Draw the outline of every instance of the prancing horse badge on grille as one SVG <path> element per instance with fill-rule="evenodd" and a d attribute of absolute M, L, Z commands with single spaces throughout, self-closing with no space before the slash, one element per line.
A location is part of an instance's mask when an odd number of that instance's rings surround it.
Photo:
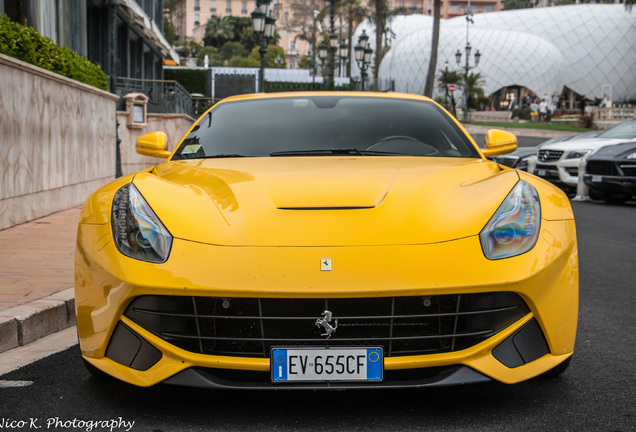
<path fill-rule="evenodd" d="M 334 324 L 333 326 L 330 324 L 332 320 L 332 312 L 325 310 L 322 317 L 316 320 L 315 325 L 320 328 L 321 327 L 324 329 L 325 333 L 322 333 L 321 336 L 327 336 L 328 340 L 336 330 L 338 326 L 338 320 L 336 319 L 334 320 Z"/>

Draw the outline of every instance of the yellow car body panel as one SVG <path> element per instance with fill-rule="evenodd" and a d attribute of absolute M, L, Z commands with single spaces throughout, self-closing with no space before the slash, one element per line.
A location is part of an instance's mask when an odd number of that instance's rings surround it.
<path fill-rule="evenodd" d="M 574 219 L 567 197 L 551 185 L 528 174 L 506 169 L 483 158 L 457 158 L 333 156 L 315 157 L 170 160 L 151 169 L 121 178 L 95 192 L 85 203 L 78 227 L 75 288 L 78 331 L 83 358 L 104 372 L 135 385 L 150 386 L 192 367 L 269 372 L 270 359 L 200 354 L 180 349 L 123 315 L 127 307 L 139 295 L 290 299 L 399 297 L 508 292 L 516 293 L 528 305 L 528 314 L 481 343 L 462 350 L 444 353 L 384 358 L 384 369 L 390 371 L 462 364 L 503 383 L 518 383 L 552 369 L 569 357 L 574 350 L 578 309 L 578 257 Z M 527 252 L 505 259 L 490 260 L 483 255 L 479 234 L 520 178 L 535 187 L 541 199 L 540 233 L 535 245 Z M 127 183 L 133 183 L 173 237 L 169 258 L 163 263 L 146 262 L 123 255 L 116 247 L 110 220 L 114 194 Z M 543 332 L 549 352 L 532 362 L 513 368 L 503 365 L 491 352 L 533 318 Z M 108 344 L 118 323 L 124 324 L 162 353 L 160 359 L 145 371 L 133 369 L 106 357 Z M 321 271 L 321 259 L 331 258 L 331 271 Z M 426 100 L 414 95 L 373 95 Z M 232 100 L 269 97 L 260 95 Z M 299 97 L 317 94 L 295 93 Z"/>

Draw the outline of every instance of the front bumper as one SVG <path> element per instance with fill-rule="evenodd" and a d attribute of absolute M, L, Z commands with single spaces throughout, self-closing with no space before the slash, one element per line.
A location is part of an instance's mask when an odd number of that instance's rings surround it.
<path fill-rule="evenodd" d="M 589 187 L 605 193 L 614 194 L 625 194 L 636 195 L 636 177 L 615 176 L 586 174 L 584 177 L 585 184 Z"/>
<path fill-rule="evenodd" d="M 535 168 L 534 173 L 535 175 L 558 185 L 563 185 L 567 187 L 576 187 L 578 183 L 578 168 L 580 159 L 565 159 L 553 164 L 547 164 L 538 162 Z"/>
<path fill-rule="evenodd" d="M 109 225 L 79 225 L 76 260 L 76 306 L 80 344 L 84 358 L 98 368 L 120 379 L 139 386 L 149 386 L 160 382 L 217 387 L 281 388 L 262 381 L 269 374 L 269 359 L 239 356 L 209 355 L 188 351 L 168 342 L 124 315 L 133 299 L 143 295 L 170 296 L 249 297 L 299 299 L 410 296 L 435 296 L 497 292 L 513 292 L 523 299 L 529 312 L 487 339 L 459 351 L 420 355 L 405 355 L 385 358 L 386 381 L 379 386 L 427 386 L 494 379 L 508 384 L 534 377 L 554 367 L 569 357 L 574 349 L 578 308 L 578 262 L 574 221 L 544 221 L 540 238 L 533 250 L 515 258 L 493 261 L 484 258 L 477 236 L 432 245 L 345 247 L 222 247 L 175 239 L 169 260 L 163 264 L 146 263 L 122 256 L 112 244 Z M 492 355 L 527 324 L 535 321 L 545 342 L 545 352 L 527 362 L 505 361 L 506 355 Z M 125 345 L 119 354 L 112 354 L 113 335 L 122 324 L 132 332 L 133 344 L 142 357 L 127 355 Z M 333 271 L 320 271 L 320 259 L 332 257 Z M 338 384 L 339 388 L 368 387 L 360 384 Z M 249 378 L 237 378 L 245 373 Z"/>

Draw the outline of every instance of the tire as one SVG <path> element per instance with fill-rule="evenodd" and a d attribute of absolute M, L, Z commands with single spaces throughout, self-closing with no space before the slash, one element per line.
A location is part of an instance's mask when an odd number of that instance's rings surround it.
<path fill-rule="evenodd" d="M 82 359 L 83 363 L 87 371 L 91 373 L 92 377 L 97 380 L 105 382 L 110 381 L 115 381 L 115 379 L 101 370 L 99 369 L 83 358 Z"/>
<path fill-rule="evenodd" d="M 595 189 L 589 188 L 588 194 L 591 199 L 596 200 L 600 200 L 604 201 L 609 204 L 623 204 L 631 198 L 631 195 L 626 193 L 615 193 L 603 192 Z"/>
<path fill-rule="evenodd" d="M 628 201 L 631 197 L 631 195 L 625 194 L 615 193 L 613 194 L 604 194 L 603 198 L 602 198 L 606 203 L 613 204 L 623 204 Z"/>

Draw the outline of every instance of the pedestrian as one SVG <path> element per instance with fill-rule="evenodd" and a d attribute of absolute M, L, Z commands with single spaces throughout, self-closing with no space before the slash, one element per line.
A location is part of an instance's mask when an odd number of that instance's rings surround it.
<path fill-rule="evenodd" d="M 606 108 L 608 104 L 608 98 L 606 94 L 604 94 L 600 106 L 602 108 Z"/>
<path fill-rule="evenodd" d="M 535 122 L 538 120 L 538 113 L 539 115 L 538 109 L 538 105 L 536 102 L 536 98 L 535 100 L 531 102 L 530 108 L 531 112 L 531 119 L 534 123 Z"/>
<path fill-rule="evenodd" d="M 551 113 L 554 114 L 558 109 L 559 105 L 559 101 L 560 99 L 558 94 L 555 90 L 555 92 L 553 92 L 551 99 Z"/>
<path fill-rule="evenodd" d="M 547 121 L 548 107 L 548 105 L 547 98 L 544 98 L 540 103 L 538 107 L 540 119 L 540 121 Z"/>
<path fill-rule="evenodd" d="M 586 100 L 585 95 L 581 95 L 579 103 L 580 103 L 580 115 L 583 116 L 585 115 L 585 108 Z"/>

